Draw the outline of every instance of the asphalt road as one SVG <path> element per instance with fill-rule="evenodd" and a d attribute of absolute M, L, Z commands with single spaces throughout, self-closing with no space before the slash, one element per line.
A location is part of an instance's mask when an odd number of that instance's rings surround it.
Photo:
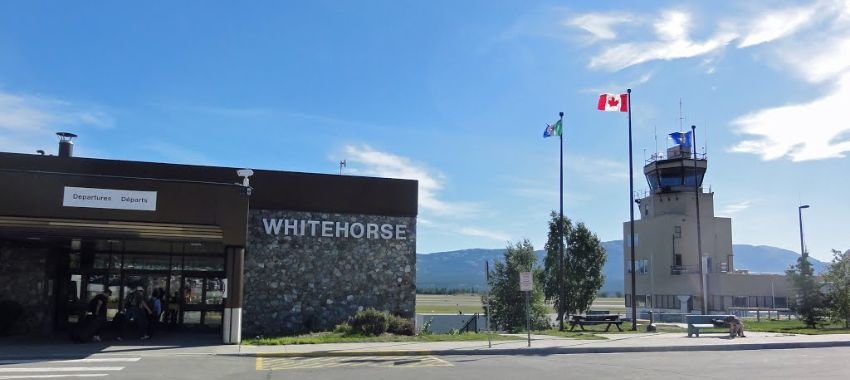
<path fill-rule="evenodd" d="M 846 379 L 850 370 L 850 348 L 821 348 L 811 349 L 711 352 L 598 354 L 533 356 L 457 356 L 306 358 L 257 358 L 203 355 L 163 356 L 153 353 L 137 355 L 96 355 L 79 361 L 60 361 L 56 359 L 0 360 L 0 379 L 83 379 L 88 378 L 133 380 L 198 379 L 300 379 L 355 380 L 402 379 L 406 380 L 435 379 L 489 380 L 500 379 L 584 378 L 641 379 L 727 379 L 748 378 L 795 379 Z"/>

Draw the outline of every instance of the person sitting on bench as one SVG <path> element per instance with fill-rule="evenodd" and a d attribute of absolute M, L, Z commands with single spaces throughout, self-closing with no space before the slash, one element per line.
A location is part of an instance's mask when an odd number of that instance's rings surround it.
<path fill-rule="evenodd" d="M 737 336 L 741 337 L 745 337 L 744 332 L 744 326 L 741 320 L 734 316 L 729 316 L 731 317 L 727 317 L 726 322 L 729 323 L 730 329 L 729 331 L 730 339 L 734 339 Z"/>

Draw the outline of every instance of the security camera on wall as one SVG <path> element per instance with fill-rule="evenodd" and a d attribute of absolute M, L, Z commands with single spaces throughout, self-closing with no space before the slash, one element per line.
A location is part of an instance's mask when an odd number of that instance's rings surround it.
<path fill-rule="evenodd" d="M 250 177 L 254 174 L 253 170 L 249 169 L 240 169 L 238 170 L 237 171 L 237 175 L 241 177 L 243 177 L 243 186 L 248 187 L 250 187 L 249 178 Z"/>

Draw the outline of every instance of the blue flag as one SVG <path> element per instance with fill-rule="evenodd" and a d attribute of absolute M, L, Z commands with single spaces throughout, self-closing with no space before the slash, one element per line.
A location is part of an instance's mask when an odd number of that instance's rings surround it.
<path fill-rule="evenodd" d="M 675 132 L 668 135 L 673 139 L 675 144 L 689 149 L 692 145 L 692 132 Z"/>

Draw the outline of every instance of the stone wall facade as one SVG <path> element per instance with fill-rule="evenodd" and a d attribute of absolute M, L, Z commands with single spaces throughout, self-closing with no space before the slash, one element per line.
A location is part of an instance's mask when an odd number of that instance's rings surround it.
<path fill-rule="evenodd" d="M 18 244 L 14 245 L 0 242 L 0 301 L 13 301 L 21 306 L 23 313 L 17 321 L 12 325 L 11 334 L 41 334 L 49 332 L 51 315 L 50 304 L 48 297 L 47 268 L 48 249 L 29 247 Z"/>
<path fill-rule="evenodd" d="M 416 245 L 416 217 L 399 217 L 301 212 L 277 210 L 250 210 L 249 215 L 249 232 L 244 271 L 243 337 L 280 335 L 331 329 L 359 311 L 368 308 L 383 310 L 412 319 L 415 313 Z"/>

